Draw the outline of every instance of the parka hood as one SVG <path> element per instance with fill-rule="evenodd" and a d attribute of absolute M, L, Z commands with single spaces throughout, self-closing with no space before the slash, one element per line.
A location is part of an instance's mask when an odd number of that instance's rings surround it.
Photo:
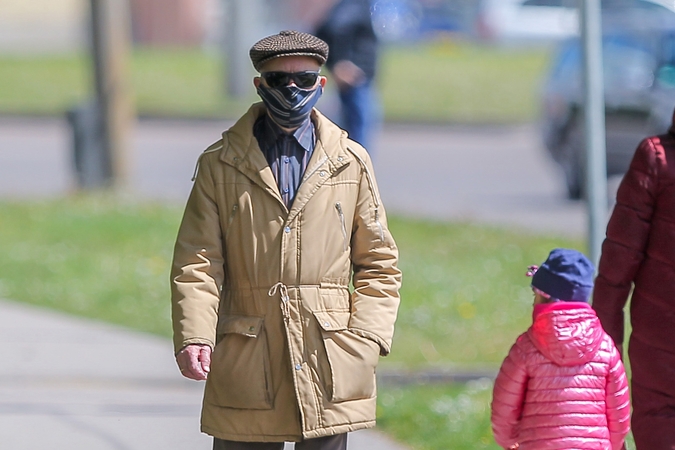
<path fill-rule="evenodd" d="M 537 349 L 545 356 L 560 366 L 571 366 L 583 364 L 591 360 L 601 345 L 603 334 L 602 327 L 593 309 L 587 303 L 571 302 L 560 302 L 547 305 L 535 316 L 533 324 L 528 331 L 529 336 Z"/>

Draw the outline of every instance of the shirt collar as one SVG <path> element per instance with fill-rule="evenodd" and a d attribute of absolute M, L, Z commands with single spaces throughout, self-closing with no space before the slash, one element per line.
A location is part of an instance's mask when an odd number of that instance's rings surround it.
<path fill-rule="evenodd" d="M 303 149 L 308 152 L 312 151 L 314 144 L 314 124 L 309 118 L 301 124 L 302 125 L 292 132 L 291 134 Z M 262 118 L 264 131 L 263 136 L 264 146 L 268 148 L 275 144 L 278 139 L 286 134 L 266 113 Z"/>

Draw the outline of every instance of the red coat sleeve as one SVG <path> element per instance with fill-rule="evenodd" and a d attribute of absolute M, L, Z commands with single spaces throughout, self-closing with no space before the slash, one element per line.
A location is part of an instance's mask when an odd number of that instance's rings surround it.
<path fill-rule="evenodd" d="M 493 398 L 491 408 L 491 420 L 493 433 L 497 444 L 504 448 L 508 448 L 517 443 L 518 427 L 523 408 L 528 378 L 523 350 L 519 343 L 525 336 L 521 335 L 510 350 L 500 369 L 493 388 Z"/>
<path fill-rule="evenodd" d="M 636 151 L 628 171 L 624 176 L 617 193 L 617 201 L 608 224 L 606 238 L 603 243 L 593 297 L 593 306 L 604 328 L 618 346 L 624 343 L 624 315 L 623 310 L 628 298 L 635 275 L 643 259 L 652 219 L 657 192 L 659 159 L 663 159 L 663 148 L 654 144 L 654 138 L 649 138 L 642 141 Z"/>
<path fill-rule="evenodd" d="M 606 394 L 606 399 L 608 428 L 610 432 L 610 439 L 613 450 L 621 450 L 625 437 L 628 433 L 630 428 L 630 397 L 627 379 L 620 355 L 613 345 L 610 360 L 610 370 L 607 377 Z"/>

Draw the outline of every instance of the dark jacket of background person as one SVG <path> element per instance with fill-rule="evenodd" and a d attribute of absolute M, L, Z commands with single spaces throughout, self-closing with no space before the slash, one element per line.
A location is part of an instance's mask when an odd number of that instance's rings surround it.
<path fill-rule="evenodd" d="M 329 45 L 330 50 L 326 66 L 333 71 L 334 64 L 339 61 L 346 60 L 351 61 L 364 72 L 366 79 L 371 80 L 375 77 L 378 52 L 378 45 L 376 36 L 373 29 L 370 10 L 371 5 L 370 0 L 341 0 L 330 10 L 325 20 L 319 27 L 315 34 Z"/>
<path fill-rule="evenodd" d="M 510 448 L 518 443 L 520 450 L 587 448 L 616 450 L 621 448 L 630 427 L 630 407 L 627 380 L 620 356 L 610 338 L 603 330 L 593 310 L 586 303 L 561 302 L 546 305 L 540 313 L 536 313 L 533 325 L 517 339 L 501 367 L 494 386 L 491 420 L 495 439 L 502 448 Z"/>
<path fill-rule="evenodd" d="M 629 345 L 629 355 L 632 371 L 633 419 L 632 426 L 637 448 L 641 450 L 672 450 L 675 445 L 675 117 L 668 134 L 646 138 L 639 144 L 631 164 L 620 185 L 617 195 L 617 202 L 607 228 L 607 237 L 603 244 L 598 276 L 595 285 L 593 305 L 605 329 L 619 346 L 624 340 L 624 308 L 633 286 L 630 314 L 632 329 Z"/>

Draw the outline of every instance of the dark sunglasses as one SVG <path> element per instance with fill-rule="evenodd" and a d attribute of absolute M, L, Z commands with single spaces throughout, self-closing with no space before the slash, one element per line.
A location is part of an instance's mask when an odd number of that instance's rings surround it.
<path fill-rule="evenodd" d="M 270 88 L 276 88 L 289 85 L 291 79 L 299 89 L 309 89 L 315 85 L 319 76 L 319 71 L 306 71 L 293 73 L 277 71 L 272 71 L 270 72 L 264 72 L 260 74 Z"/>

